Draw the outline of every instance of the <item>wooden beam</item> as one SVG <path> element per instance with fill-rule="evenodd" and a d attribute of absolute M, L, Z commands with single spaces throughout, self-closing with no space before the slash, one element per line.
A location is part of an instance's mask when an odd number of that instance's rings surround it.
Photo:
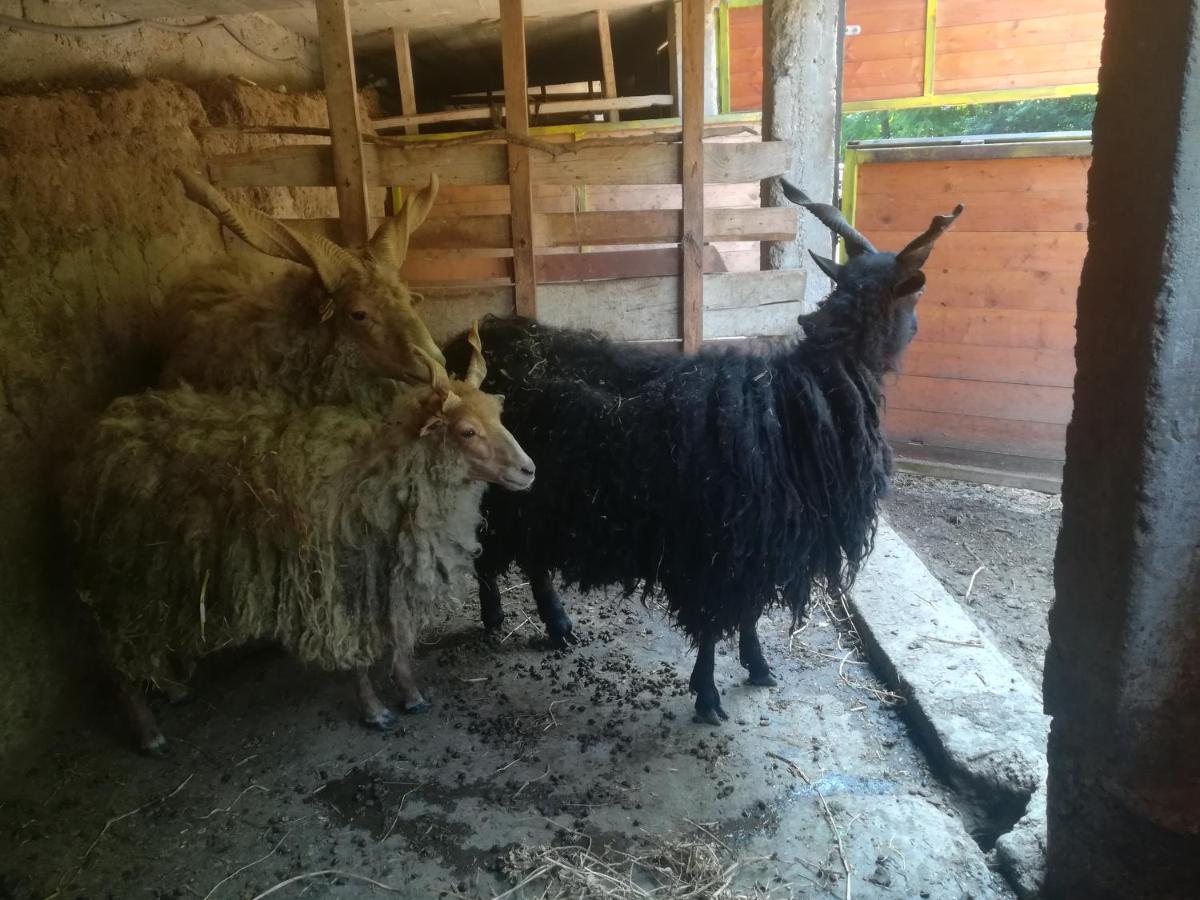
<path fill-rule="evenodd" d="M 324 82 L 331 133 L 333 183 L 336 188 L 342 228 L 342 241 L 349 248 L 365 248 L 371 233 L 370 208 L 358 98 L 347 0 L 317 0 L 316 5 Z"/>
<path fill-rule="evenodd" d="M 537 101 L 530 104 L 530 111 L 543 115 L 592 112 L 608 112 L 610 116 L 618 110 L 671 105 L 673 97 L 665 94 L 654 94 L 625 97 L 615 97 L 600 99 L 585 99 Z M 506 109 L 504 105 L 497 107 L 488 106 L 449 110 L 413 115 L 408 114 L 372 120 L 373 127 L 380 133 L 394 128 L 416 124 L 437 124 L 450 122 L 488 120 L 498 108 L 503 113 Z"/>
<path fill-rule="evenodd" d="M 539 316 L 545 323 L 579 328 L 593 328 L 620 340 L 680 340 L 678 308 L 679 277 L 666 276 L 545 284 L 539 289 Z M 805 274 L 802 270 L 705 274 L 705 339 L 768 335 L 788 335 L 796 332 L 796 317 L 803 309 Z M 422 285 L 422 317 L 437 341 L 469 328 L 472 319 L 487 313 L 507 314 L 513 310 L 513 289 L 507 286 L 485 285 Z"/>
<path fill-rule="evenodd" d="M 529 150 L 534 180 L 544 184 L 641 185 L 681 184 L 681 144 L 666 142 L 588 147 L 567 145 L 553 156 L 539 150 Z M 371 185 L 421 186 L 427 183 L 431 173 L 436 172 L 444 185 L 507 184 L 506 148 L 500 143 L 442 146 L 435 142 L 415 142 L 402 146 L 375 145 L 367 148 L 367 176 Z M 224 187 L 269 186 L 329 186 L 334 184 L 329 147 L 318 145 L 288 145 L 208 158 L 208 168 L 214 184 Z M 789 141 L 703 143 L 704 177 L 708 184 L 750 184 L 788 171 L 794 149 Z M 954 148 L 960 153 L 971 148 Z"/>
<path fill-rule="evenodd" d="M 396 60 L 399 91 L 401 102 L 401 111 L 404 116 L 413 116 L 418 115 L 408 29 L 394 29 L 392 34 Z M 406 134 L 414 135 L 419 133 L 419 124 L 414 123 L 403 126 Z"/>
<path fill-rule="evenodd" d="M 682 157 L 681 161 L 682 205 L 682 227 L 680 295 L 680 331 L 684 354 L 698 351 L 704 335 L 703 308 L 704 185 L 705 181 L 703 133 L 704 105 L 704 58 L 705 28 L 708 5 L 707 0 L 683 0 L 682 59 Z"/>
<path fill-rule="evenodd" d="M 510 190 L 513 259 L 513 278 L 515 289 L 515 311 L 519 316 L 537 317 L 537 292 L 533 237 L 532 171 L 529 147 L 511 142 L 507 146 L 507 171 Z M 501 39 L 504 89 L 507 102 L 506 123 L 507 130 L 518 136 L 529 135 L 529 106 L 527 92 L 526 52 L 522 0 L 500 0 Z"/>
<path fill-rule="evenodd" d="M 537 248 L 674 243 L 681 242 L 679 210 L 662 209 L 631 211 L 584 211 L 577 213 L 534 213 L 533 218 L 533 244 Z M 512 248 L 512 233 L 509 215 L 470 215 L 447 217 L 431 217 L 411 236 L 409 247 L 413 250 L 499 250 Z M 764 208 L 713 208 L 704 210 L 704 233 L 708 241 L 754 241 L 790 239 L 795 234 L 798 218 L 796 207 L 768 207 Z M 337 219 L 290 219 L 285 221 L 304 230 L 330 236 L 336 235 Z"/>
<path fill-rule="evenodd" d="M 667 43 L 669 86 L 669 90 L 673 98 L 672 105 L 672 115 L 677 117 L 681 115 L 681 58 L 682 4 L 681 0 L 673 0 L 667 7 Z"/>
<path fill-rule="evenodd" d="M 610 23 L 607 11 L 599 8 L 596 12 L 602 70 L 602 88 L 604 98 L 615 99 L 617 95 Z M 608 112 L 607 119 L 611 122 L 616 122 L 620 120 L 619 113 L 615 108 Z"/>

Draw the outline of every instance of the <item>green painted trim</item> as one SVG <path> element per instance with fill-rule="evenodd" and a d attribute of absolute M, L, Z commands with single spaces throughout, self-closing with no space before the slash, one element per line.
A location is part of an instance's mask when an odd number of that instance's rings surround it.
<path fill-rule="evenodd" d="M 574 134 L 579 136 L 618 131 L 634 131 L 641 130 L 656 131 L 682 128 L 681 117 L 666 117 L 666 118 L 614 122 L 604 122 L 530 127 L 529 132 L 531 136 L 558 134 Z M 415 143 L 451 140 L 473 135 L 486 133 L 487 129 L 410 135 L 387 135 L 389 143 Z M 760 124 L 763 117 L 760 110 L 707 116 L 704 121 L 704 125 Z"/>
<path fill-rule="evenodd" d="M 845 152 L 843 162 L 841 209 L 843 215 L 852 226 L 855 222 L 858 194 L 858 177 L 861 158 L 860 151 L 849 147 Z M 840 240 L 838 246 L 838 258 L 840 262 L 845 262 L 848 258 L 845 248 L 844 240 Z"/>
<path fill-rule="evenodd" d="M 730 35 L 729 28 L 729 5 L 728 0 L 723 0 L 718 7 L 717 16 L 717 32 L 716 36 L 719 100 L 719 112 L 728 114 L 731 110 Z"/>
<path fill-rule="evenodd" d="M 935 95 L 934 84 L 936 57 L 936 29 L 938 5 L 938 0 L 926 0 L 926 13 L 923 70 L 923 96 L 929 97 Z"/>
<path fill-rule="evenodd" d="M 763 4 L 763 0 L 726 0 L 725 5 L 732 9 L 735 8 L 744 8 L 761 7 Z"/>
<path fill-rule="evenodd" d="M 842 107 L 844 113 L 871 111 L 911 109 L 934 107 L 1072 97 L 1097 94 L 1098 83 L 1000 90 L 886 99 L 887 100 L 845 102 Z"/>

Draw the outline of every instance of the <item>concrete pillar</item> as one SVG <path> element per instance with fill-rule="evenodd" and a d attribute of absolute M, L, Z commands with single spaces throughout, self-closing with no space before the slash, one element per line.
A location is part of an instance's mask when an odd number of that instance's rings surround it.
<path fill-rule="evenodd" d="M 1090 245 L 1080 289 L 1074 417 L 1068 430 L 1063 525 L 1056 560 L 1057 599 L 1051 615 L 1045 686 L 1046 711 L 1053 716 L 1049 750 L 1047 897 L 1060 898 L 1196 897 L 1200 842 L 1200 225 L 1200 0 L 1154 4 L 1152 14 L 1144 4 L 1109 0 L 1089 189 Z"/>
<path fill-rule="evenodd" d="M 795 149 L 789 177 L 815 199 L 834 203 L 837 163 L 837 140 L 840 111 L 839 49 L 842 38 L 842 0 L 765 0 L 763 11 L 764 60 L 763 139 L 792 141 Z M 765 269 L 806 268 L 808 275 L 806 299 L 811 307 L 829 292 L 830 282 L 810 260 L 808 249 L 829 256 L 832 244 L 829 231 L 810 216 L 802 215 L 796 241 L 763 244 L 762 263 Z M 763 182 L 762 206 L 788 205 L 775 178 Z"/>

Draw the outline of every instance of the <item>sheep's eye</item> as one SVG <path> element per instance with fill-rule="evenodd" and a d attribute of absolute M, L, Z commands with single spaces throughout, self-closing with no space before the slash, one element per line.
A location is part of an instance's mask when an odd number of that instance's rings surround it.
<path fill-rule="evenodd" d="M 367 316 L 366 312 L 362 310 L 353 310 L 351 313 L 351 318 L 355 321 L 361 322 L 366 320 Z"/>
<path fill-rule="evenodd" d="M 468 439 L 475 437 L 477 433 L 475 429 L 471 428 L 464 428 L 460 433 L 463 438 Z"/>

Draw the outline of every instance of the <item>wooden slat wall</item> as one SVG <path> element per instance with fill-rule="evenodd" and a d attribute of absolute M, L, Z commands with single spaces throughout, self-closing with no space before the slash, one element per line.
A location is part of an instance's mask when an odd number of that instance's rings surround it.
<path fill-rule="evenodd" d="M 939 0 L 936 35 L 937 45 L 934 79 L 936 93 L 952 93 L 1090 83 L 1096 81 L 1104 19 L 1104 0 Z"/>
<path fill-rule="evenodd" d="M 763 83 L 763 26 L 762 7 L 732 7 L 728 12 L 729 34 L 730 110 L 736 112 L 762 109 Z"/>
<path fill-rule="evenodd" d="M 620 142 L 627 134 L 606 132 L 600 145 L 552 153 L 533 147 L 532 232 L 539 319 L 595 326 L 625 339 L 678 341 L 681 215 L 680 144 L 669 142 Z M 402 147 L 367 144 L 366 177 L 372 185 L 422 184 L 435 172 L 442 184 L 431 215 L 414 235 L 401 274 L 428 302 L 421 314 L 444 335 L 466 326 L 476 314 L 513 311 L 511 199 L 502 143 L 446 145 L 416 143 Z M 798 217 L 795 207 L 760 208 L 759 181 L 789 167 L 791 146 L 783 142 L 763 143 L 755 133 L 711 137 L 704 144 L 704 244 L 700 261 L 704 279 L 703 340 L 791 333 L 803 301 L 803 272 L 759 273 L 759 242 L 794 236 Z M 209 158 L 209 176 L 219 187 L 333 184 L 328 146 L 315 144 L 272 147 L 253 152 Z M 337 219 L 290 220 L 289 224 L 337 239 Z"/>
<path fill-rule="evenodd" d="M 862 33 L 845 39 L 843 99 L 848 102 L 921 96 L 923 86 L 923 70 L 926 12 L 926 0 L 846 0 L 846 26 L 858 26 Z"/>
<path fill-rule="evenodd" d="M 1097 77 L 1104 16 L 1104 0 L 938 0 L 933 90 L 937 95 L 1093 83 Z M 926 0 L 847 0 L 846 23 L 862 30 L 846 38 L 842 97 L 849 102 L 921 97 L 923 89 L 926 12 Z M 729 9 L 730 75 L 731 110 L 740 111 L 761 109 L 762 88 L 762 7 L 742 7 Z"/>
<path fill-rule="evenodd" d="M 967 211 L 951 232 L 941 239 L 926 270 L 929 286 L 918 307 L 919 332 L 904 360 L 903 372 L 888 388 L 887 427 L 900 456 L 954 455 L 958 462 L 1040 475 L 1054 470 L 1064 457 L 1065 429 L 1072 411 L 1076 291 L 1086 247 L 1086 179 L 1090 158 L 1029 158 L 865 163 L 859 167 L 856 224 L 882 248 L 897 249 L 928 224 L 931 215 L 963 202 Z"/>

